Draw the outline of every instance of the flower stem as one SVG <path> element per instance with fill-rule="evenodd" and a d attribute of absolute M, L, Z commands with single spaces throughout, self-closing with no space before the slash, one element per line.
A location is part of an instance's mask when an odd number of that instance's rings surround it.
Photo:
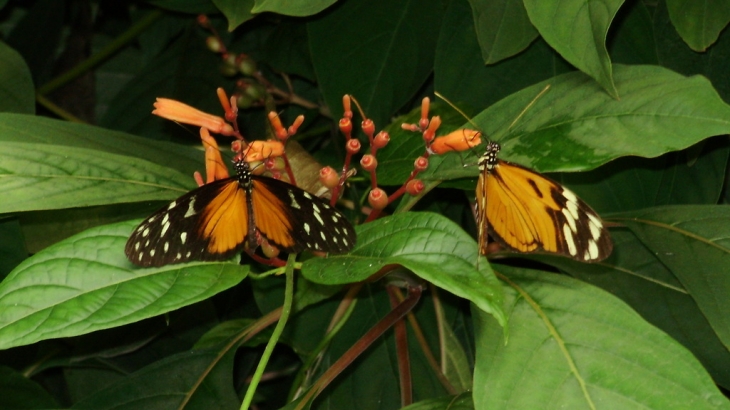
<path fill-rule="evenodd" d="M 289 254 L 286 267 L 285 298 L 280 318 L 268 342 L 250 383 L 240 409 L 245 410 L 249 409 L 259 382 L 275 346 L 279 339 L 282 333 L 291 311 L 293 301 L 294 287 L 294 267 L 297 254 Z"/>

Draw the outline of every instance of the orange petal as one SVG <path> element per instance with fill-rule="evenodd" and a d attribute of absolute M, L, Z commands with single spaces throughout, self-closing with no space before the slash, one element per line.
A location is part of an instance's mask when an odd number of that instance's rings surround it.
<path fill-rule="evenodd" d="M 458 129 L 444 136 L 435 138 L 431 146 L 430 147 L 431 151 L 437 154 L 441 154 L 452 151 L 464 151 L 474 147 L 481 143 L 481 134 L 479 131 L 464 129 Z"/>
<path fill-rule="evenodd" d="M 262 161 L 269 158 L 282 156 L 284 153 L 284 145 L 278 141 L 253 141 L 248 147 L 246 153 L 246 162 L 258 161 Z"/>
<path fill-rule="evenodd" d="M 171 120 L 187 124 L 203 127 L 215 133 L 229 136 L 234 135 L 234 131 L 231 125 L 226 122 L 223 118 L 206 113 L 181 102 L 175 100 L 163 98 L 157 98 L 154 104 L 155 109 L 152 114 Z"/>

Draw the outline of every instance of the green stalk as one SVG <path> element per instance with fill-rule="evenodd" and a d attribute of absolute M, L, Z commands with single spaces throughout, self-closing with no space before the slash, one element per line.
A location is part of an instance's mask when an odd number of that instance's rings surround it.
<path fill-rule="evenodd" d="M 268 342 L 250 383 L 240 409 L 245 410 L 249 409 L 255 393 L 269 359 L 290 315 L 293 302 L 294 286 L 294 267 L 296 259 L 296 254 L 289 254 L 286 267 L 285 298 L 280 318 Z"/>

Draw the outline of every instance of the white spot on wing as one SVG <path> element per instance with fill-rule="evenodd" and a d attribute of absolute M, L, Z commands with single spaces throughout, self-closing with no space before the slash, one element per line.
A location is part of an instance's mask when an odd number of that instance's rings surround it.
<path fill-rule="evenodd" d="M 288 194 L 291 200 L 290 206 L 293 208 L 297 209 L 301 209 L 301 207 L 299 203 L 297 202 L 293 191 L 289 189 Z"/>
<path fill-rule="evenodd" d="M 571 213 L 572 212 L 569 212 L 567 208 L 562 209 L 562 213 L 565 217 L 569 225 L 572 232 L 577 232 L 576 221 Z"/>
<path fill-rule="evenodd" d="M 187 211 L 186 212 L 184 216 L 186 218 L 196 214 L 194 207 L 195 199 L 195 197 L 192 197 L 189 202 Z"/>
<path fill-rule="evenodd" d="M 160 236 L 164 236 L 168 229 L 169 229 L 170 225 L 170 223 L 168 222 L 166 223 L 164 223 Z"/>
<path fill-rule="evenodd" d="M 305 222 L 303 225 L 303 227 L 307 234 L 309 235 L 311 234 L 310 232 L 310 228 L 309 224 Z"/>
<path fill-rule="evenodd" d="M 148 227 L 146 227 L 142 233 L 143 238 L 144 237 L 147 237 L 149 235 L 150 231 Z"/>
<path fill-rule="evenodd" d="M 187 234 L 188 233 L 184 232 L 180 234 L 181 244 L 185 244 L 187 236 Z"/>
<path fill-rule="evenodd" d="M 318 212 L 315 212 L 313 215 L 322 226 L 324 226 L 325 225 L 323 220 Z"/>
<path fill-rule="evenodd" d="M 577 249 L 574 241 L 573 234 L 570 229 L 569 225 L 565 224 L 563 226 L 563 231 L 565 239 L 566 244 L 567 244 L 570 255 L 575 256 L 577 253 Z"/>
<path fill-rule="evenodd" d="M 169 242 L 165 242 L 163 249 L 166 254 L 169 249 Z"/>
<path fill-rule="evenodd" d="M 176 201 L 172 201 L 169 205 L 167 209 L 170 210 L 171 210 L 177 205 Z"/>

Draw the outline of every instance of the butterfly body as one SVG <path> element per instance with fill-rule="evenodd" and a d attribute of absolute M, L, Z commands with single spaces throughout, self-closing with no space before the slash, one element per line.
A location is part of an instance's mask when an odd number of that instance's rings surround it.
<path fill-rule="evenodd" d="M 306 249 L 325 252 L 342 253 L 349 251 L 355 244 L 355 231 L 344 216 L 325 201 L 299 188 L 279 180 L 252 174 L 247 162 L 238 159 L 234 164 L 236 176 L 215 181 L 202 186 L 186 194 L 162 208 L 145 220 L 134 230 L 125 247 L 125 252 L 130 261 L 141 266 L 159 266 L 196 260 L 211 261 L 228 259 L 245 248 L 252 251 L 257 247 L 259 234 L 280 250 L 290 253 L 297 253 Z"/>
<path fill-rule="evenodd" d="M 539 252 L 560 254 L 580 261 L 593 262 L 605 259 L 612 252 L 612 243 L 608 231 L 597 214 L 571 191 L 546 177 L 525 167 L 498 159 L 499 144 L 491 141 L 479 161 L 480 174 L 476 190 L 480 253 L 486 254 L 489 234 L 504 247 L 525 253 Z"/>

